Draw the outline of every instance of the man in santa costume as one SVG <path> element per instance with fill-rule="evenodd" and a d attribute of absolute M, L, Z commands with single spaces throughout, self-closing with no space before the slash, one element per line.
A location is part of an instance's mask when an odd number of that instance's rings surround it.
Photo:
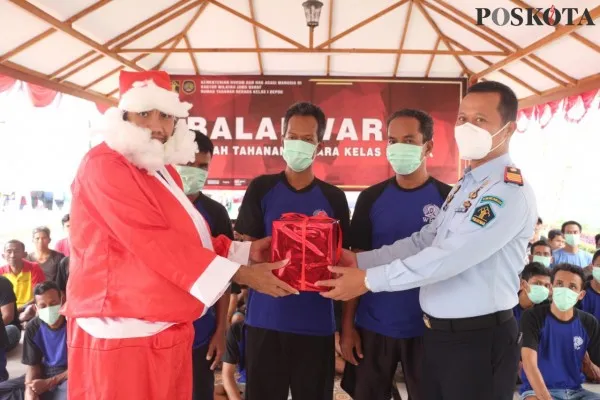
<path fill-rule="evenodd" d="M 192 104 L 181 102 L 177 93 L 173 92 L 168 74 L 161 71 L 122 72 L 120 78 L 121 97 L 118 108 L 109 109 L 105 115 L 104 142 L 90 150 L 83 159 L 73 184 L 70 275 L 67 288 L 67 302 L 63 312 L 68 317 L 69 400 L 189 400 L 192 393 L 192 360 L 193 322 L 221 297 L 231 279 L 273 296 L 283 296 L 298 292 L 272 275 L 272 269 L 281 267 L 284 263 L 247 265 L 249 257 L 255 262 L 264 261 L 269 245 L 268 239 L 257 244 L 233 242 L 223 236 L 213 239 L 206 223 L 183 192 L 180 178 L 171 165 L 192 162 L 197 148 L 185 121 Z"/>

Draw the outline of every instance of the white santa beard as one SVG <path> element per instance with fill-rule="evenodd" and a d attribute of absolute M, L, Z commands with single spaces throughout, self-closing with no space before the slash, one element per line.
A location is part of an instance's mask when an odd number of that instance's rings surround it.
<path fill-rule="evenodd" d="M 174 133 L 164 144 L 152 138 L 152 133 L 150 129 L 142 128 L 130 122 L 123 120 L 123 111 L 115 108 L 111 108 L 105 112 L 105 127 L 99 132 L 108 146 L 121 154 L 137 167 L 150 171 L 155 171 L 167 164 L 185 164 L 194 160 L 197 147 L 194 134 L 188 130 L 186 122 L 182 119 L 177 122 Z"/>

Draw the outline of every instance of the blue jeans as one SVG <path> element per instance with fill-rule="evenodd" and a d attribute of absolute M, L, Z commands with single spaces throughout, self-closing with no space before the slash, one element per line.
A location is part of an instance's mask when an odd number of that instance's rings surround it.
<path fill-rule="evenodd" d="M 594 393 L 582 388 L 577 390 L 563 389 L 557 389 L 549 390 L 551 395 L 554 400 L 600 400 L 600 393 Z M 521 400 L 524 400 L 531 396 L 536 399 L 533 389 L 525 392 L 521 394 Z"/>

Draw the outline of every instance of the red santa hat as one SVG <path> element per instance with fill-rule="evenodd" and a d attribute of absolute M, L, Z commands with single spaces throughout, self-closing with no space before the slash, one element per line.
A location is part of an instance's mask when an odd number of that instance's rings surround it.
<path fill-rule="evenodd" d="M 180 118 L 188 117 L 192 104 L 179 100 L 179 94 L 172 90 L 169 74 L 164 71 L 143 71 L 139 72 L 121 71 L 120 76 L 120 99 L 118 108 L 125 111 L 137 112 L 150 111 L 155 109 L 170 115 Z"/>

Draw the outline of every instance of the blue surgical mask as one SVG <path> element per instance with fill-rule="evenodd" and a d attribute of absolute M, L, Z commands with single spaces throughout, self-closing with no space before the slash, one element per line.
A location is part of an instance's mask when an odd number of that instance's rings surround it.
<path fill-rule="evenodd" d="M 403 143 L 389 144 L 386 150 L 387 158 L 395 172 L 400 175 L 408 175 L 416 171 L 423 162 L 422 153 L 423 146 Z"/>
<path fill-rule="evenodd" d="M 534 255 L 532 260 L 533 262 L 537 262 L 542 264 L 546 267 L 550 267 L 551 263 L 551 257 L 545 256 Z"/>
<path fill-rule="evenodd" d="M 309 168 L 312 164 L 316 155 L 316 145 L 302 140 L 286 140 L 284 142 L 283 157 L 289 168 L 295 172 L 301 172 Z"/>
<path fill-rule="evenodd" d="M 557 308 L 561 311 L 567 311 L 575 306 L 578 301 L 579 293 L 565 287 L 554 287 L 553 290 L 553 301 Z"/>

